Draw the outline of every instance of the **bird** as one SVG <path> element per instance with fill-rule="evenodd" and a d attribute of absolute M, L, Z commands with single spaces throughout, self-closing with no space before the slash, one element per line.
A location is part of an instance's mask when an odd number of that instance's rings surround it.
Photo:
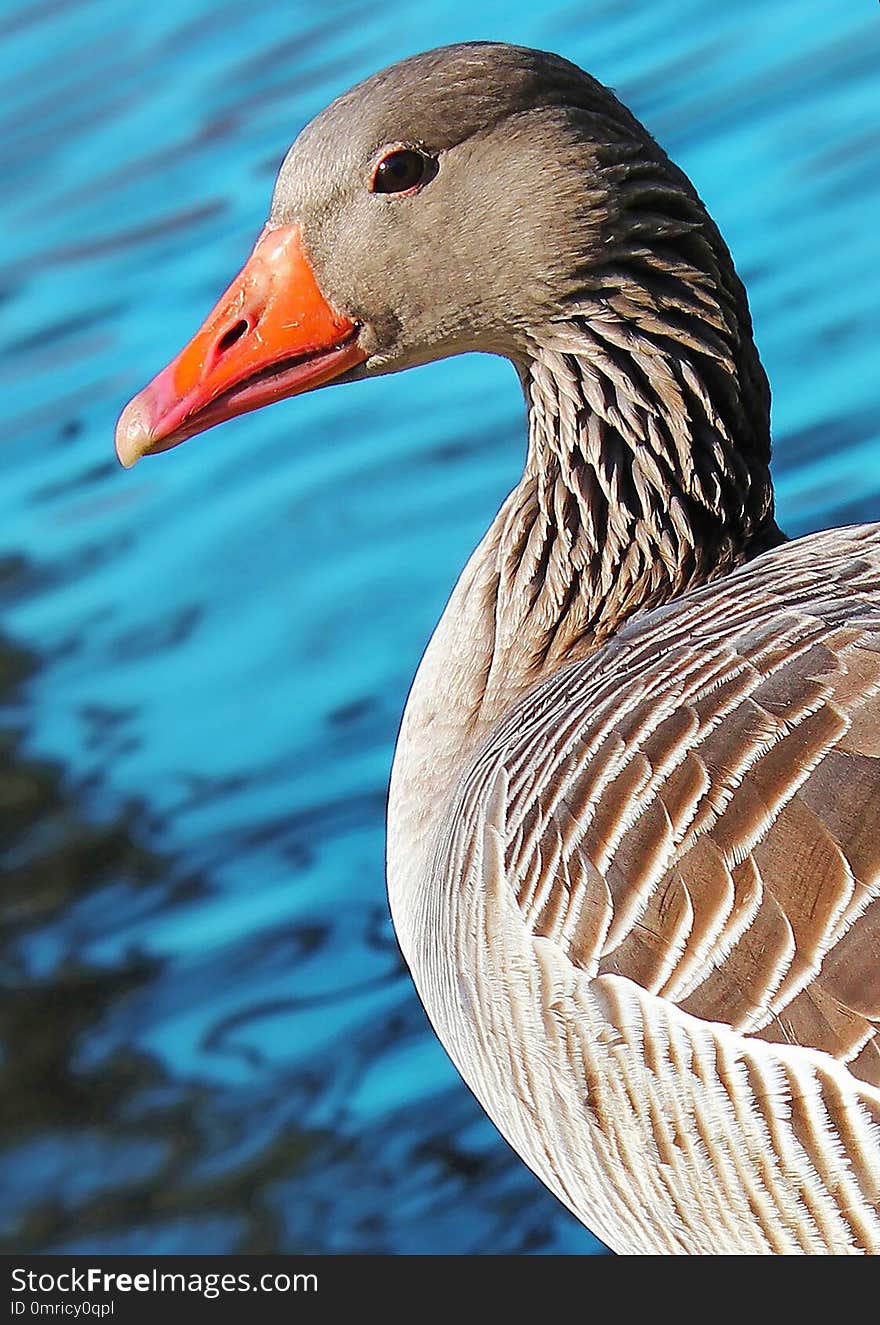
<path fill-rule="evenodd" d="M 727 247 L 692 183 L 612 91 L 561 56 L 503 43 L 472 42 L 422 52 L 377 72 L 330 103 L 296 138 L 279 171 L 267 223 L 244 267 L 187 346 L 120 414 L 115 448 L 125 467 L 232 417 L 328 383 L 349 383 L 474 350 L 508 358 L 520 380 L 529 423 L 523 472 L 463 570 L 422 658 L 405 707 L 389 781 L 387 888 L 396 936 L 429 1020 L 462 1077 L 509 1144 L 575 1217 L 619 1254 L 876 1254 L 880 1249 L 880 523 L 825 530 L 790 541 L 777 525 L 770 467 L 769 388 L 755 343 L 748 302 Z"/>

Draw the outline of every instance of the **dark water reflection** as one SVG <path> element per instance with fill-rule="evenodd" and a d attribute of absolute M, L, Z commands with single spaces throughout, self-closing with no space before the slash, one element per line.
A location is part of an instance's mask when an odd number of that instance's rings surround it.
<path fill-rule="evenodd" d="M 514 379 L 504 364 L 473 359 L 303 400 L 233 424 L 127 476 L 111 460 L 112 423 L 122 403 L 189 333 L 239 264 L 262 222 L 275 167 L 297 128 L 335 92 L 389 59 L 442 41 L 490 35 L 561 50 L 616 86 L 694 176 L 727 235 L 750 288 L 758 335 L 773 384 L 781 520 L 791 532 L 879 514 L 876 321 L 880 288 L 873 217 L 880 202 L 880 140 L 873 126 L 880 88 L 878 9 L 813 0 L 755 0 L 724 10 L 706 0 L 627 4 L 372 6 L 335 0 L 317 15 L 305 4 L 82 0 L 78 5 L 17 1 L 1 11 L 0 391 L 4 472 L 0 489 L 0 847 L 3 863 L 1 1240 L 8 1250 L 589 1252 L 597 1249 L 500 1142 L 436 1045 L 402 968 L 387 918 L 382 864 L 384 795 L 398 719 L 418 656 L 462 563 L 517 472 L 522 424 Z"/>
<path fill-rule="evenodd" d="M 496 1208 L 471 1229 L 488 1249 L 541 1246 L 555 1214 L 551 1205 L 536 1218 L 532 1200 L 508 1181 L 513 1166 L 485 1127 L 473 1129 L 473 1109 L 465 1098 L 445 1101 L 441 1128 L 426 1126 L 414 1138 L 397 1117 L 346 1140 L 328 1124 L 307 1130 L 299 1121 L 320 1100 L 343 1097 L 390 1048 L 424 1033 L 384 919 L 377 911 L 367 942 L 382 956 L 385 974 L 321 998 L 288 998 L 250 1006 L 213 1023 L 204 1050 L 238 1057 L 247 1070 L 245 1083 L 222 1088 L 172 1075 L 157 1055 L 137 1048 L 138 1027 L 168 1001 L 204 996 L 201 987 L 162 989 L 171 976 L 167 963 L 135 950 L 111 966 L 82 960 L 81 952 L 97 934 L 137 917 L 143 923 L 207 896 L 210 884 L 149 844 L 161 831 L 144 804 L 130 803 L 109 820 L 98 820 L 60 763 L 27 754 L 29 732 L 16 721 L 39 663 L 34 655 L 4 639 L 0 644 L 0 707 L 12 716 L 0 734 L 0 803 L 3 807 L 4 929 L 0 1126 L 4 1140 L 2 1249 L 329 1251 L 356 1246 L 390 1252 L 424 1245 L 412 1229 L 421 1209 L 430 1208 L 450 1236 L 473 1183 L 494 1187 Z M 343 1044 L 349 1060 L 340 1080 L 339 1063 L 261 1075 L 262 1054 L 235 1036 L 252 1019 L 295 1015 L 382 988 L 403 992 L 402 1007 L 371 1034 Z M 330 929 L 317 923 L 277 928 L 268 943 L 244 946 L 235 955 L 236 966 L 276 964 L 280 970 L 329 955 Z M 4 568 L 6 582 L 27 577 L 20 565 Z M 284 824 L 295 861 L 297 826 Z"/>

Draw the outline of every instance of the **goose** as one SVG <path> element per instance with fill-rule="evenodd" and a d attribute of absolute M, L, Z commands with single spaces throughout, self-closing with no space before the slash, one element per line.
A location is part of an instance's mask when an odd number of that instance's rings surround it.
<path fill-rule="evenodd" d="M 529 421 L 525 468 L 457 582 L 411 685 L 394 757 L 388 802 L 387 883 L 396 936 L 432 1025 L 464 1080 L 514 1150 L 577 1218 L 617 1253 L 872 1254 L 880 1241 L 880 524 L 834 529 L 788 541 L 776 523 L 770 470 L 769 390 L 753 337 L 747 299 L 724 242 L 689 180 L 612 92 L 560 56 L 500 43 L 467 43 L 422 53 L 382 70 L 339 97 L 300 132 L 279 171 L 267 224 L 246 264 L 189 344 L 120 414 L 115 443 L 123 466 L 277 399 L 477 350 L 509 358 L 522 384 Z"/>

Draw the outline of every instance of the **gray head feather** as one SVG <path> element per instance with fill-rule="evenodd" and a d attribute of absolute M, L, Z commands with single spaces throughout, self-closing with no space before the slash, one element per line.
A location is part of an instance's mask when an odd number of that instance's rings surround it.
<path fill-rule="evenodd" d="M 345 311 L 368 323 L 375 335 L 373 372 L 471 348 L 485 348 L 516 356 L 523 351 L 522 331 L 544 325 L 583 282 L 585 269 L 620 258 L 632 201 L 622 187 L 634 163 L 671 173 L 676 187 L 696 196 L 646 131 L 608 90 L 569 62 L 550 54 L 507 45 L 480 43 L 431 50 L 375 74 L 336 100 L 302 131 L 280 171 L 272 206 L 273 220 L 298 222 L 326 293 Z M 418 145 L 437 155 L 441 167 L 435 181 L 412 198 L 372 194 L 369 183 L 378 154 L 396 144 Z"/>

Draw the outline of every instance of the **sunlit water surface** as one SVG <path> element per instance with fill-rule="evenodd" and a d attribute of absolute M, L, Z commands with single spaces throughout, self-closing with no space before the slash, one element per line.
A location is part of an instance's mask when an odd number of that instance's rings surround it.
<path fill-rule="evenodd" d="M 480 356 L 299 400 L 239 421 L 125 475 L 112 458 L 112 424 L 121 405 L 181 344 L 241 262 L 265 216 L 274 171 L 292 136 L 331 96 L 389 60 L 444 41 L 491 36 L 559 50 L 614 86 L 694 178 L 727 236 L 750 291 L 759 341 L 774 388 L 775 464 L 782 522 L 790 533 L 880 516 L 877 321 L 880 310 L 880 11 L 874 0 L 695 0 L 386 4 L 260 0 L 6 0 L 0 9 L 2 471 L 0 529 L 4 644 L 0 665 L 5 730 L 0 777 L 5 877 L 2 1229 L 7 1248 L 118 1251 L 594 1252 L 599 1245 L 550 1198 L 493 1131 L 433 1038 L 396 951 L 383 896 L 383 806 L 396 726 L 419 655 L 464 560 L 515 477 L 523 454 L 523 414 L 512 369 Z"/>

